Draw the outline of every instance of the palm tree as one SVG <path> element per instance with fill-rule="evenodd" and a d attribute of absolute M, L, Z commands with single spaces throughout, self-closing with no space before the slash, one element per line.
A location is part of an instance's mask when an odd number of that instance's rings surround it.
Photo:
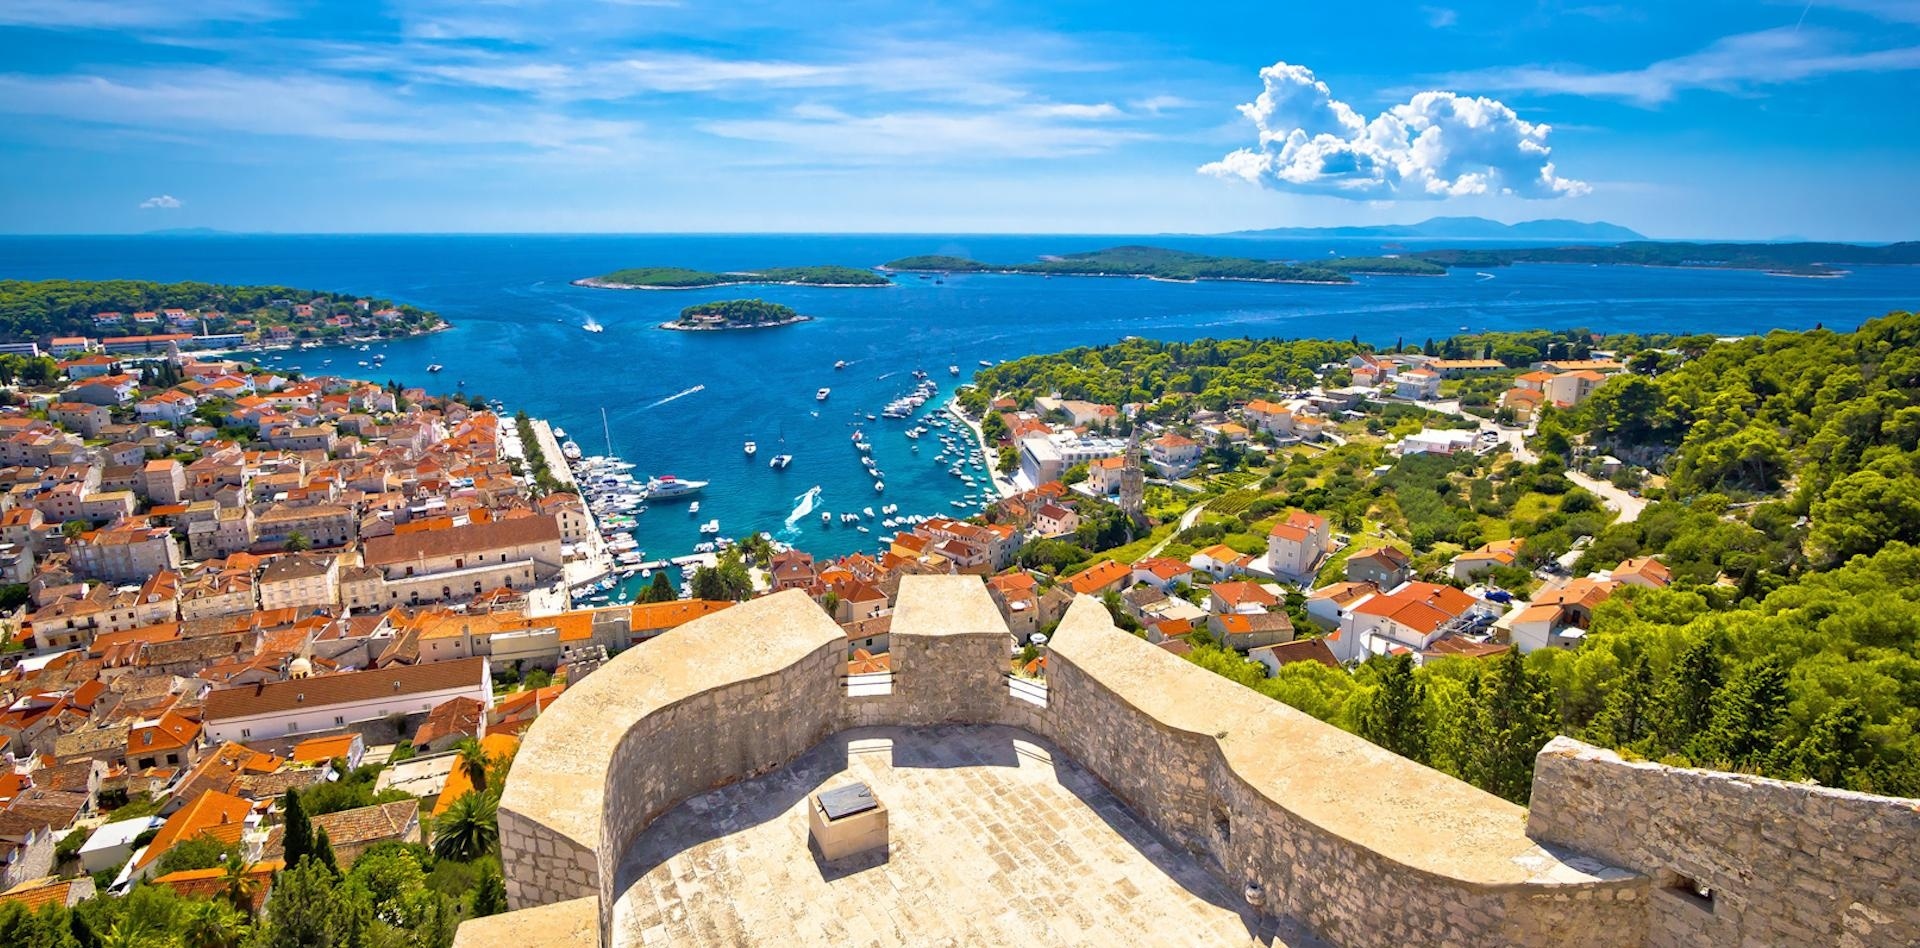
<path fill-rule="evenodd" d="M 251 867 L 239 853 L 234 853 L 224 862 L 219 880 L 219 892 L 232 908 L 238 911 L 250 913 L 261 886 L 260 878 L 250 872 Z"/>
<path fill-rule="evenodd" d="M 162 932 L 156 932 L 148 924 L 123 917 L 115 922 L 100 943 L 103 948 L 170 948 L 178 942 Z"/>
<path fill-rule="evenodd" d="M 495 849 L 499 835 L 497 810 L 498 798 L 490 792 L 473 792 L 458 798 L 435 822 L 434 852 L 436 856 L 461 861 L 470 861 Z"/>
<path fill-rule="evenodd" d="M 233 948 L 239 944 L 246 930 L 242 914 L 219 901 L 206 900 L 194 902 L 188 909 L 183 919 L 182 942 L 195 948 Z"/>
<path fill-rule="evenodd" d="M 456 743 L 457 756 L 456 767 L 463 772 L 476 791 L 484 791 L 487 786 L 488 755 L 482 743 L 477 738 L 467 737 Z"/>

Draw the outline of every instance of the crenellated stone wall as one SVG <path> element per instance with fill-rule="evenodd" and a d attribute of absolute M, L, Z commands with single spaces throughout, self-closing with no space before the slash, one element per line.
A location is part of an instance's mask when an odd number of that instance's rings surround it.
<path fill-rule="evenodd" d="M 578 931 L 606 933 L 620 859 L 653 820 L 688 796 L 781 767 L 838 730 L 864 725 L 1001 724 L 1043 736 L 1105 783 L 1143 821 L 1208 864 L 1235 890 L 1256 883 L 1263 911 L 1290 916 L 1337 945 L 1647 945 L 1783 943 L 1806 931 L 1805 943 L 1905 944 L 1914 937 L 1914 885 L 1896 856 L 1920 837 L 1911 800 L 1860 804 L 1782 784 L 1619 764 L 1564 740 L 1543 751 L 1531 825 L 1527 811 L 1238 686 L 1115 628 L 1103 605 L 1083 597 L 1070 609 L 1051 642 L 1045 703 L 1011 695 L 1006 677 L 1011 639 L 978 577 L 909 577 L 902 582 L 892 629 L 892 693 L 847 695 L 843 635 L 801 592 L 782 593 L 709 616 L 629 650 L 561 698 L 530 729 L 501 803 L 503 854 L 513 908 L 540 906 Z M 1656 880 L 1675 858 L 1714 884 L 1727 907 L 1714 925 L 1681 925 Z M 526 948 L 524 911 L 463 924 L 457 945 Z M 1790 821 L 1805 822 L 1782 844 L 1755 842 Z M 1715 824 L 1724 808 L 1742 808 L 1737 831 Z M 1882 842 L 1836 841 L 1850 824 Z M 1845 904 L 1812 909 L 1830 891 Z M 1770 908 L 1784 898 L 1809 910 Z"/>
<path fill-rule="evenodd" d="M 1647 944 L 1656 948 L 1716 945 L 1908 946 L 1920 943 L 1920 801 L 1870 795 L 1735 774 L 1624 761 L 1616 753 L 1557 737 L 1538 756 L 1527 831 L 1535 838 L 1588 852 L 1642 872 L 1655 883 L 1648 901 Z"/>

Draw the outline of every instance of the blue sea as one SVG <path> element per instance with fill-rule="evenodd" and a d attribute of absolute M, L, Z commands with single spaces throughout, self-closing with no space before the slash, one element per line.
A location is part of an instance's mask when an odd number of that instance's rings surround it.
<path fill-rule="evenodd" d="M 1133 243 L 1239 256 L 1306 260 L 1383 252 L 1380 241 L 1086 236 L 221 236 L 0 237 L 0 278 L 122 278 L 276 284 L 387 297 L 437 311 L 456 326 L 449 332 L 374 347 L 388 355 L 383 371 L 358 367 L 373 354 L 339 349 L 291 353 L 274 364 L 488 396 L 564 427 L 590 455 L 610 449 L 649 473 L 710 480 L 697 519 L 679 505 L 657 505 L 643 516 L 636 536 L 651 558 L 685 554 L 700 540 L 695 523 L 716 517 L 730 537 L 764 529 L 822 556 L 874 548 L 883 528 L 821 527 L 818 515 L 898 503 L 902 513 L 943 514 L 965 489 L 932 458 L 939 444 L 928 437 L 916 455 L 899 422 L 865 422 L 925 369 L 941 384 L 941 402 L 984 361 L 1138 336 L 1183 340 L 1204 337 L 1352 337 L 1389 345 L 1470 330 L 1581 327 L 1611 332 L 1755 333 L 1774 328 L 1850 328 L 1871 317 L 1920 304 L 1920 268 L 1859 268 L 1843 279 L 1796 279 L 1733 271 L 1534 265 L 1434 278 L 1362 278 L 1353 286 L 1225 283 L 1178 284 L 1129 279 L 954 275 L 939 283 L 907 276 L 884 288 L 737 287 L 692 291 L 614 291 L 571 286 L 569 281 L 627 266 L 658 264 L 717 270 L 816 264 L 874 265 L 909 254 L 944 253 L 998 262 Z M 817 319 L 782 329 L 683 334 L 654 328 L 691 303 L 745 296 L 785 303 Z M 887 485 L 878 496 L 849 442 L 856 423 L 867 428 Z M 785 472 L 769 470 L 766 459 L 783 451 L 797 458 Z M 752 462 L 741 451 L 749 438 L 761 446 Z M 602 334 L 582 331 L 589 318 L 606 326 Z"/>

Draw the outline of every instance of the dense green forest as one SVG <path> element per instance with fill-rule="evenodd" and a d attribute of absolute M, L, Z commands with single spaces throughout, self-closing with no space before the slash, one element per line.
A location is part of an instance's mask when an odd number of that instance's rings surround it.
<path fill-rule="evenodd" d="M 1876 246 L 1830 243 L 1743 244 L 1637 241 L 1613 245 L 1584 245 L 1549 247 L 1466 249 L 1438 249 L 1409 252 L 1406 256 L 1448 267 L 1488 268 L 1520 263 L 1620 264 L 1653 266 L 1752 269 L 1804 275 L 1830 275 L 1839 272 L 1838 265 L 1920 265 L 1920 241 Z"/>
<path fill-rule="evenodd" d="M 1172 280 L 1198 280 L 1202 279 L 1328 283 L 1351 283 L 1351 277 L 1321 266 L 1303 266 L 1279 262 L 1213 256 L 1145 246 L 1122 246 L 1099 251 L 1061 255 L 1033 262 L 992 264 L 947 256 L 913 256 L 886 263 L 884 269 L 898 271 L 996 272 L 1065 275 L 1106 275 L 1141 276 Z"/>
<path fill-rule="evenodd" d="M 1361 348 L 1354 343 L 1319 340 L 1230 339 L 1176 342 L 1131 338 L 1111 345 L 1075 348 L 1052 354 L 1029 356 L 981 369 L 974 377 L 974 387 L 961 393 L 962 403 L 972 410 L 982 410 L 991 396 L 1009 394 L 1023 403 L 1034 396 L 1051 394 L 1109 404 L 1141 403 L 1153 405 L 1146 417 L 1153 418 L 1187 403 L 1217 409 L 1253 398 L 1270 396 L 1275 388 L 1312 385 L 1319 365 L 1343 360 Z"/>
<path fill-rule="evenodd" d="M 596 282 L 618 285 L 669 288 L 706 288 L 735 285 L 778 284 L 879 286 L 891 284 L 887 278 L 870 270 L 843 266 L 768 267 L 751 271 L 710 272 L 678 267 L 642 267 L 617 270 L 592 279 Z"/>
<path fill-rule="evenodd" d="M 757 299 L 739 299 L 701 303 L 684 308 L 680 313 L 678 324 L 692 326 L 697 317 L 720 317 L 725 325 L 731 327 L 750 327 L 784 323 L 806 319 L 788 306 Z"/>
<path fill-rule="evenodd" d="M 1469 508 L 1508 495 L 1518 474 L 1545 490 L 1547 473 L 1587 447 L 1637 458 L 1669 473 L 1667 486 L 1634 522 L 1608 524 L 1588 498 L 1573 515 L 1564 499 L 1553 520 L 1513 525 L 1530 558 L 1567 549 L 1572 535 L 1596 535 L 1575 572 L 1610 568 L 1628 556 L 1657 553 L 1674 572 L 1669 590 L 1624 589 L 1598 608 L 1583 647 L 1482 662 L 1448 658 L 1417 668 L 1378 658 L 1351 675 L 1303 662 L 1268 680 L 1230 651 L 1197 649 L 1195 660 L 1266 693 L 1514 800 L 1526 799 L 1533 751 L 1558 732 L 1645 757 L 1907 796 L 1920 795 L 1920 488 L 1920 316 L 1898 312 L 1848 332 L 1781 332 L 1733 341 L 1646 348 L 1580 408 L 1545 417 L 1533 445 L 1546 456 L 1530 473 L 1512 465 L 1489 485 L 1459 460 L 1402 461 L 1373 488 L 1356 477 L 1337 477 L 1288 499 L 1352 519 L 1383 514 L 1389 500 L 1433 538 L 1473 542 L 1476 521 L 1458 505 L 1462 483 Z"/>
<path fill-rule="evenodd" d="M 359 313 L 356 295 L 274 286 L 237 286 L 189 282 L 171 283 L 131 280 L 78 281 L 74 280 L 21 281 L 0 280 L 0 338 L 25 340 L 58 335 L 98 335 L 93 316 L 106 312 L 156 311 L 167 308 L 220 311 L 230 317 L 247 316 L 267 325 L 317 326 L 320 317 L 334 313 Z M 396 308 L 401 314 L 402 331 L 431 327 L 440 321 L 431 312 L 385 300 L 370 300 L 369 309 Z M 309 321 L 294 317 L 290 304 L 325 300 L 330 311 Z M 215 325 L 213 331 L 228 331 L 224 325 Z M 165 331 L 148 328 L 141 332 Z"/>
<path fill-rule="evenodd" d="M 1380 257 L 1363 257 L 1331 258 L 1315 262 L 1314 266 L 1348 274 L 1444 276 L 1448 271 L 1446 267 L 1428 261 L 1402 256 L 1384 256 Z"/>

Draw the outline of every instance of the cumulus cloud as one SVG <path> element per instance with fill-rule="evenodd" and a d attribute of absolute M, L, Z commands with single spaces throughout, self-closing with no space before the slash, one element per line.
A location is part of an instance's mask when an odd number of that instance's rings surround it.
<path fill-rule="evenodd" d="M 139 209 L 176 209 L 182 206 L 182 201 L 168 194 L 162 194 L 145 200 L 139 204 Z"/>
<path fill-rule="evenodd" d="M 1395 198 L 1440 199 L 1458 196 L 1500 194 L 1531 198 L 1578 196 L 1591 190 L 1586 183 L 1558 176 L 1547 143 L 1550 125 L 1525 121 L 1500 101 L 1442 91 L 1423 91 L 1369 119 L 1341 100 L 1306 67 L 1280 62 L 1261 70 L 1264 88 L 1256 100 L 1239 107 L 1260 131 L 1258 147 L 1239 149 L 1199 169 L 1202 173 L 1279 188 L 1363 200 Z"/>

